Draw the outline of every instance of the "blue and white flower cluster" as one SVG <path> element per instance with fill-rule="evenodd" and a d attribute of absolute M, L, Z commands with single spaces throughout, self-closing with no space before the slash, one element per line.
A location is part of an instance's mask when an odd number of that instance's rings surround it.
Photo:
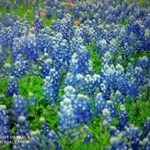
<path fill-rule="evenodd" d="M 84 144 L 88 144 L 96 138 L 90 128 L 92 120 L 96 118 L 101 118 L 101 124 L 105 126 L 109 134 L 110 144 L 107 150 L 129 150 L 150 149 L 150 121 L 149 117 L 143 117 L 144 123 L 139 127 L 132 123 L 130 119 L 130 114 L 126 105 L 127 101 L 133 103 L 137 106 L 141 102 L 149 104 L 150 74 L 150 59 L 149 55 L 150 47 L 150 20 L 149 7 L 146 1 L 143 5 L 139 2 L 133 3 L 126 1 L 96 0 L 90 1 L 70 0 L 66 1 L 52 0 L 33 0 L 35 1 L 27 0 L 0 0 L 0 8 L 3 8 L 0 14 L 0 78 L 7 78 L 6 90 L 4 83 L 0 80 L 0 136 L 5 138 L 3 141 L 9 142 L 12 134 L 16 143 L 10 144 L 11 148 L 15 150 L 27 150 L 32 149 L 36 150 L 45 149 L 56 149 L 58 150 L 63 149 L 61 143 L 62 138 L 68 136 L 71 141 L 82 138 Z M 41 95 L 37 97 L 33 94 L 40 90 L 32 83 L 31 78 L 27 81 L 32 92 L 27 93 L 21 89 L 20 82 L 25 76 L 35 76 L 40 78 L 43 82 L 41 89 Z M 56 121 L 51 121 L 50 111 L 54 112 L 53 107 L 57 113 L 55 114 L 57 119 L 56 129 L 50 126 Z M 18 9 L 26 9 L 27 11 L 23 19 L 16 15 Z M 33 13 L 33 20 L 32 24 L 28 23 L 29 13 Z M 95 66 L 99 67 L 99 71 L 95 71 Z M 117 120 L 117 125 L 112 124 Z M 36 88 L 32 91 L 31 86 Z M 33 127 L 35 123 L 36 129 Z M 30 110 L 31 108 L 36 110 Z"/>

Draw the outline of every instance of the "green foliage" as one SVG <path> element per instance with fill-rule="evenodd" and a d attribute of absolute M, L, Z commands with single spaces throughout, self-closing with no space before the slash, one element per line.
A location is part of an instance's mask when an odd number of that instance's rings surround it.
<path fill-rule="evenodd" d="M 61 101 L 62 97 L 64 94 L 64 82 L 67 72 L 63 72 L 61 75 L 60 83 L 58 97 L 58 101 Z"/>
<path fill-rule="evenodd" d="M 27 98 L 29 94 L 29 93 L 33 93 L 33 94 L 36 99 L 40 99 L 42 96 L 42 91 L 44 90 L 42 90 L 44 82 L 42 78 L 40 76 L 28 74 L 26 75 L 22 78 L 21 79 L 19 82 L 19 93 Z"/>
<path fill-rule="evenodd" d="M 22 5 L 22 6 L 16 8 L 12 8 L 10 9 L 10 13 L 11 15 L 15 15 L 21 18 L 19 19 L 22 20 L 27 19 L 27 21 L 31 24 L 35 23 L 34 22 L 35 14 L 35 10 L 31 7 L 33 6 L 28 6 L 28 9 L 26 6 Z M 45 16 L 43 16 L 42 19 L 44 27 L 53 25 L 55 23 L 56 19 L 55 17 L 48 18 Z M 1 15 L 7 14 L 6 13 L 6 11 L 4 7 L 0 7 L 0 11 Z M 44 6 L 41 5 L 42 9 Z"/>
<path fill-rule="evenodd" d="M 100 74 L 100 71 L 101 67 L 100 69 L 101 60 L 100 55 L 98 51 L 98 49 L 96 49 L 95 44 L 96 43 L 89 43 L 87 46 L 88 52 L 89 50 L 90 57 L 91 63 L 92 61 L 93 68 L 96 74 L 97 73 L 98 74 L 99 72 Z"/>
<path fill-rule="evenodd" d="M 119 123 L 119 121 L 116 117 L 115 119 L 113 119 L 111 124 L 112 126 L 116 126 L 117 127 Z"/>
<path fill-rule="evenodd" d="M 124 65 L 126 68 L 131 61 L 132 63 L 132 58 L 135 62 L 136 61 L 140 58 L 138 57 L 148 56 L 146 57 L 150 58 L 150 52 L 148 51 L 143 51 L 145 52 L 140 52 L 142 53 L 138 52 L 133 54 L 124 60 Z"/>
<path fill-rule="evenodd" d="M 73 142 L 73 144 L 71 146 L 63 148 L 65 149 L 63 150 L 70 150 L 71 147 L 71 150 L 103 150 L 101 149 L 100 149 L 100 145 L 99 145 L 93 141 L 87 144 L 83 143 L 83 141 L 75 140 L 77 141 Z"/>
<path fill-rule="evenodd" d="M 102 124 L 103 121 L 101 117 L 96 117 L 92 119 L 90 124 L 89 127 L 94 137 L 93 144 L 94 147 L 93 148 L 95 147 L 96 149 L 94 150 L 97 150 L 98 147 L 98 150 L 104 150 L 109 144 L 109 135 L 107 127 Z"/>
<path fill-rule="evenodd" d="M 55 17 L 48 18 L 44 17 L 43 16 L 43 21 L 44 27 L 51 26 L 55 23 L 56 19 Z"/>
<path fill-rule="evenodd" d="M 9 80 L 8 76 L 6 76 L 0 75 L 0 95 L 2 95 L 6 94 L 6 92 L 8 84 L 8 78 Z"/>
<path fill-rule="evenodd" d="M 6 59 L 5 63 L 11 64 L 12 62 L 11 57 L 11 53 L 9 49 L 7 49 L 6 52 Z"/>
<path fill-rule="evenodd" d="M 94 118 L 93 118 L 88 126 L 84 126 L 79 129 L 76 130 L 79 132 L 80 132 L 80 137 L 79 135 L 77 139 L 71 141 L 70 138 L 71 137 L 63 137 L 60 142 L 62 144 L 63 148 L 63 150 L 95 150 L 102 150 L 106 149 L 106 148 L 109 144 L 109 135 L 107 131 L 107 127 L 105 127 L 102 123 L 102 118 L 98 117 Z M 93 137 L 93 140 L 88 143 L 84 143 L 84 139 L 88 133 L 92 133 Z M 85 132 L 82 132 L 82 128 L 83 130 Z"/>
<path fill-rule="evenodd" d="M 29 103 L 29 110 L 30 116 L 29 121 L 31 128 L 31 129 L 35 130 L 40 128 L 40 118 L 42 117 L 46 118 L 45 119 L 54 130 L 57 130 L 57 121 L 58 123 L 57 116 L 58 108 L 54 106 L 49 105 L 42 95 L 42 90 L 44 82 L 42 78 L 38 76 L 29 74 L 28 74 L 22 78 L 19 82 L 19 93 L 27 98 L 29 98 L 30 96 L 30 94 L 32 94 L 31 96 L 32 98 L 36 100 L 35 104 Z"/>
<path fill-rule="evenodd" d="M 127 18 L 125 18 L 122 22 L 123 25 L 126 26 L 129 24 L 129 19 Z"/>
<path fill-rule="evenodd" d="M 34 95 L 32 96 L 38 101 L 34 104 L 30 104 L 28 108 L 30 116 L 29 119 L 29 123 L 32 130 L 40 129 L 40 118 L 43 117 L 47 121 L 51 128 L 57 132 L 58 128 L 58 114 L 59 106 L 52 106 L 46 101 L 42 95 L 43 90 L 42 90 L 44 82 L 42 78 L 38 76 L 30 74 L 28 74 L 19 80 L 19 93 L 25 97 L 29 99 L 29 93 Z M 70 140 L 70 137 L 62 137 L 60 142 L 62 145 L 64 150 L 104 150 L 110 144 L 109 138 L 109 134 L 106 127 L 102 124 L 102 118 L 98 117 L 93 118 L 87 128 L 93 135 L 93 141 L 86 144 L 82 142 L 86 135 L 82 130 L 84 128 L 78 128 L 80 134 L 79 138 L 74 140 Z M 129 114 L 130 122 L 140 127 L 143 125 L 147 117 L 150 117 L 150 110 L 149 112 L 150 104 L 150 90 L 148 87 L 142 99 L 138 100 L 127 100 L 125 104 L 127 110 Z M 35 13 L 32 7 L 27 8 L 23 6 L 11 9 L 9 14 L 19 16 L 22 20 L 26 18 L 30 24 L 33 24 L 34 20 Z M 99 52 L 96 48 L 95 43 L 89 43 L 87 46 L 90 55 L 90 59 L 92 63 L 95 73 L 99 74 L 101 69 L 101 60 Z M 10 97 L 5 96 L 8 84 L 8 77 L 0 75 L 0 104 L 6 105 L 8 109 L 12 107 L 12 102 Z M 126 67 L 133 57 L 137 61 L 139 57 L 144 56 L 150 57 L 150 53 L 147 51 L 140 53 L 136 53 L 124 60 L 124 66 Z M 66 73 L 63 73 L 61 80 L 59 91 L 58 99 L 61 100 L 62 95 L 64 95 L 64 80 Z M 49 19 L 43 16 L 42 18 L 44 26 L 50 26 L 54 24 L 57 18 L 53 17 Z M 114 63 L 117 62 L 118 56 L 122 56 L 122 52 L 118 44 L 118 53 L 114 57 Z M 124 26 L 128 25 L 129 21 L 126 17 L 122 23 Z M 4 146 L 0 146 L 0 150 L 5 150 L 9 149 L 9 146 L 5 145 Z M 113 126 L 117 126 L 119 121 L 115 118 L 112 123 Z M 8 52 L 6 62 L 11 63 L 10 53 Z M 6 13 L 4 7 L 0 7 L 0 12 L 2 15 Z M 12 120 L 11 132 L 14 133 L 14 125 Z M 145 3 L 145 0 L 138 0 L 142 3 Z M 92 105 L 94 106 L 94 102 L 95 101 L 91 100 Z"/>
<path fill-rule="evenodd" d="M 137 126 L 142 127 L 148 116 L 149 118 L 150 116 L 150 95 L 146 96 L 149 98 L 147 99 L 131 100 L 127 100 L 126 103 L 126 108 L 128 112 L 130 120 L 130 122 Z"/>
<path fill-rule="evenodd" d="M 10 146 L 8 144 L 6 145 L 0 145 L 0 150 L 10 150 Z"/>
<path fill-rule="evenodd" d="M 41 117 L 45 118 L 45 119 L 50 126 L 53 130 L 57 131 L 58 118 L 57 115 L 58 110 L 57 110 L 58 108 L 54 106 L 47 105 L 47 107 L 45 107 L 42 105 L 30 105 L 29 108 L 30 117 L 29 120 L 30 126 L 32 130 L 35 130 L 40 128 L 40 119 Z"/>
<path fill-rule="evenodd" d="M 11 102 L 12 104 L 11 99 L 11 98 L 6 96 L 6 94 L 8 83 L 9 77 L 7 76 L 2 76 L 1 74 L 0 79 L 0 103 L 1 105 L 5 105 L 8 107 L 6 108 L 11 108 Z"/>
<path fill-rule="evenodd" d="M 12 98 L 10 97 L 8 97 L 4 95 L 3 94 L 0 98 L 0 105 L 6 105 L 6 106 L 8 109 L 11 108 L 12 104 Z"/>

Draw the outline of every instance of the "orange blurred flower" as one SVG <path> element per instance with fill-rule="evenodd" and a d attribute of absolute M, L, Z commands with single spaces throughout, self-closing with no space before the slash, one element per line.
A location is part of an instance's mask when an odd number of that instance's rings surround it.
<path fill-rule="evenodd" d="M 76 26 L 79 26 L 81 23 L 79 19 L 76 19 L 74 22 L 75 27 Z"/>
<path fill-rule="evenodd" d="M 45 17 L 46 15 L 45 11 L 41 10 L 39 14 L 40 17 Z"/>
<path fill-rule="evenodd" d="M 71 0 L 68 0 L 65 4 L 65 5 L 68 9 L 72 9 L 75 5 Z"/>

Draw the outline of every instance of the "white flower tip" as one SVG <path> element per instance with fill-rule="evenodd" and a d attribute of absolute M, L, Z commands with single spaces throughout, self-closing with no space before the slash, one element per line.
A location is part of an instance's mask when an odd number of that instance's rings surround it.
<path fill-rule="evenodd" d="M 119 139 L 116 137 L 111 137 L 110 139 L 110 143 L 113 144 L 113 143 L 117 143 Z"/>
<path fill-rule="evenodd" d="M 110 115 L 110 111 L 106 108 L 104 108 L 102 112 L 103 115 L 105 116 L 109 116 Z"/>
<path fill-rule="evenodd" d="M 40 131 L 38 129 L 34 131 L 30 131 L 30 135 L 32 136 L 40 134 Z"/>
<path fill-rule="evenodd" d="M 45 122 L 45 118 L 43 117 L 41 117 L 40 120 L 40 122 Z"/>
<path fill-rule="evenodd" d="M 19 116 L 18 120 L 21 122 L 24 122 L 26 119 L 26 117 L 24 116 Z"/>
<path fill-rule="evenodd" d="M 0 105 L 0 110 L 2 110 L 6 109 L 6 105 Z"/>

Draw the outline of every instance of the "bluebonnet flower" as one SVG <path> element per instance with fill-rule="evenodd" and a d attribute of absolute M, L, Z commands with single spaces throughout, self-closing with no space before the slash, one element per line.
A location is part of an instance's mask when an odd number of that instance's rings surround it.
<path fill-rule="evenodd" d="M 119 110 L 118 115 L 119 123 L 118 127 L 121 131 L 125 126 L 127 126 L 129 121 L 129 117 L 124 105 L 121 105 L 120 108 L 120 112 Z"/>
<path fill-rule="evenodd" d="M 131 127 L 127 128 L 127 129 L 125 134 L 127 141 L 133 150 L 135 150 L 139 147 L 140 147 L 141 132 L 140 132 L 139 128 L 135 127 Z"/>
<path fill-rule="evenodd" d="M 105 52 L 103 57 L 102 58 L 102 66 L 104 62 L 104 66 L 106 64 L 110 65 L 113 64 L 112 58 L 113 60 L 112 56 L 113 57 L 111 52 L 107 51 L 108 52 Z M 104 42 L 104 41 L 103 40 L 103 42 Z M 105 42 L 106 42 L 106 41 L 105 40 Z"/>
<path fill-rule="evenodd" d="M 138 52 L 149 51 L 150 41 L 149 43 L 150 38 L 148 37 L 144 37 L 143 35 L 143 37 L 137 40 L 136 43 L 135 47 Z"/>
<path fill-rule="evenodd" d="M 146 137 L 144 136 L 143 135 L 140 129 L 139 128 L 129 124 L 120 130 L 116 129 L 116 127 L 111 126 L 110 129 L 110 134 L 111 136 L 110 141 L 111 145 L 108 149 L 113 147 L 116 146 L 117 146 L 116 148 L 122 145 L 123 147 L 120 147 L 120 149 L 133 149 L 134 150 L 139 149 L 148 148 L 149 144 L 148 146 L 148 140 L 149 140 L 147 136 Z M 124 146 L 125 146 L 127 147 L 125 148 Z"/>
<path fill-rule="evenodd" d="M 14 95 L 13 98 L 13 109 L 14 119 L 17 124 L 16 125 L 16 136 L 27 136 L 29 133 L 29 127 L 27 123 L 27 120 L 29 116 L 28 113 L 27 106 L 27 102 L 22 96 L 18 95 Z"/>
<path fill-rule="evenodd" d="M 0 140 L 2 143 L 3 144 L 7 144 L 8 143 L 9 145 L 10 139 L 10 122 L 8 114 L 9 116 L 8 112 L 9 114 L 9 112 L 6 107 L 5 105 L 0 105 Z"/>
<path fill-rule="evenodd" d="M 2 27 L 3 27 L 0 31 L 0 41 L 1 45 L 5 47 L 5 48 L 9 48 L 10 50 L 12 49 L 12 45 L 15 38 L 19 37 L 24 34 L 24 33 L 27 29 L 28 25 L 24 22 L 20 23 L 20 21 L 18 21 L 18 19 L 14 17 L 10 17 L 9 15 L 4 17 L 6 18 L 5 19 L 7 20 L 2 20 Z"/>
<path fill-rule="evenodd" d="M 0 69 L 4 63 L 6 56 L 6 54 L 3 48 L 2 47 L 1 45 L 0 47 L 0 57 L 1 55 L 0 60 L 1 64 L 0 65 Z"/>
<path fill-rule="evenodd" d="M 107 93 L 108 97 L 110 93 L 108 93 L 109 90 L 108 89 L 112 88 L 112 89 L 120 91 L 121 94 L 126 95 L 133 98 L 137 97 L 139 93 L 139 83 L 140 85 L 143 78 L 144 77 L 137 73 L 138 72 L 137 70 L 134 74 L 129 73 L 125 73 L 125 70 L 122 65 L 118 64 L 116 66 L 112 63 L 112 59 L 110 54 L 109 53 L 109 52 L 105 54 L 102 60 L 103 60 L 102 67 L 102 78 L 106 80 L 102 80 L 105 81 L 105 84 L 101 84 L 101 87 L 102 91 L 106 93 L 107 91 Z M 107 54 L 109 57 L 109 59 L 106 58 Z M 131 76 L 132 77 L 127 76 L 130 74 Z M 138 75 L 138 79 L 137 77 Z M 139 77 L 140 75 L 140 79 Z"/>
<path fill-rule="evenodd" d="M 73 87 L 69 86 L 68 85 L 65 89 L 65 96 L 64 94 L 63 99 L 60 104 L 59 119 L 59 128 L 60 132 L 65 133 L 72 129 L 80 126 L 83 125 L 87 124 L 90 120 L 92 116 L 91 109 L 91 105 L 89 99 L 86 95 L 78 94 L 77 95 L 76 91 Z"/>
<path fill-rule="evenodd" d="M 116 21 L 116 16 L 113 14 L 111 13 L 107 15 L 106 20 L 111 23 L 117 22 Z"/>
<path fill-rule="evenodd" d="M 23 54 L 24 58 L 27 59 L 31 60 L 35 60 L 37 59 L 40 52 L 40 50 L 38 46 L 37 45 L 36 39 L 36 35 L 30 32 L 28 33 L 30 34 L 22 36 L 19 38 L 15 38 L 14 42 L 13 43 L 12 50 L 13 48 L 13 55 L 15 56 L 13 56 L 15 59 L 18 53 L 21 54 L 19 53 Z"/>
<path fill-rule="evenodd" d="M 90 133 L 85 137 L 84 142 L 84 144 L 88 144 L 89 142 L 93 141 L 94 137 L 93 137 L 92 133 Z"/>
<path fill-rule="evenodd" d="M 141 147 L 146 150 L 149 150 L 150 146 L 150 134 L 148 132 L 148 135 L 143 138 L 140 142 Z"/>
<path fill-rule="evenodd" d="M 147 118 L 147 119 L 144 124 L 143 129 L 145 135 L 149 134 L 150 132 L 150 118 Z"/>
<path fill-rule="evenodd" d="M 106 40 L 105 39 L 101 39 L 101 40 L 96 41 L 96 45 L 99 50 L 100 50 L 100 54 L 103 55 L 108 49 L 107 50 L 108 45 Z"/>
<path fill-rule="evenodd" d="M 13 96 L 13 95 L 18 93 L 18 79 L 14 76 L 10 76 L 9 83 L 8 81 L 7 95 L 9 96 Z"/>
<path fill-rule="evenodd" d="M 20 5 L 20 0 L 14 0 L 13 7 L 16 8 Z"/>
<path fill-rule="evenodd" d="M 29 149 L 29 144 L 28 135 L 23 135 L 19 133 L 16 135 L 15 134 L 13 141 L 14 139 L 13 150 L 17 150 L 21 149 L 26 150 L 24 149 Z M 20 116 L 20 120 L 19 118 L 20 123 L 16 125 L 17 130 L 21 130 L 19 131 L 24 130 L 25 132 L 25 127 L 26 129 L 25 124 L 24 122 L 23 124 L 24 117 L 22 116 Z"/>
<path fill-rule="evenodd" d="M 8 47 L 6 46 L 10 44 L 6 43 L 8 42 L 8 33 L 7 33 L 9 29 L 10 31 L 10 28 L 3 27 L 0 31 L 0 44 L 5 47 Z"/>
<path fill-rule="evenodd" d="M 50 0 L 46 1 L 45 7 L 46 11 L 46 16 L 49 18 L 53 16 L 56 17 L 60 16 L 59 15 L 59 10 L 62 10 L 64 8 L 60 8 L 61 3 L 58 2 L 60 1 L 54 0 Z"/>
<path fill-rule="evenodd" d="M 36 48 L 40 51 L 39 52 L 41 55 L 45 53 L 48 53 L 48 49 L 51 49 L 51 44 L 50 40 L 51 42 L 50 35 L 51 35 L 50 32 L 51 32 L 50 28 L 43 28 L 43 29 L 39 31 L 36 35 L 36 41 L 35 39 L 36 44 Z"/>
<path fill-rule="evenodd" d="M 127 83 L 124 77 L 124 79 L 122 78 L 119 82 L 121 83 L 122 81 L 122 84 L 119 84 L 118 87 L 121 92 L 126 95 L 130 97 L 135 98 L 137 97 L 139 93 L 139 89 L 137 85 L 129 80 L 128 81 Z"/>
<path fill-rule="evenodd" d="M 144 69 L 149 67 L 150 63 L 149 59 L 145 56 L 144 56 L 140 58 L 139 61 L 140 66 Z"/>
<path fill-rule="evenodd" d="M 42 54 L 39 61 L 39 65 L 40 75 L 43 77 L 45 77 L 49 75 L 50 69 L 52 69 L 54 67 L 53 62 L 51 58 L 49 58 L 49 54 L 45 52 L 43 55 Z"/>
<path fill-rule="evenodd" d="M 60 110 L 58 115 L 59 117 L 59 127 L 58 127 L 60 131 L 60 132 L 64 132 L 68 130 L 77 126 L 76 121 L 76 117 L 74 113 L 72 102 L 69 98 L 64 98 L 60 103 Z"/>
<path fill-rule="evenodd" d="M 100 76 L 96 74 L 90 75 L 89 74 L 84 77 L 85 86 L 85 90 L 88 96 L 90 96 L 90 97 L 95 95 L 96 89 L 98 92 L 99 88 L 99 85 L 101 81 L 101 77 Z"/>
<path fill-rule="evenodd" d="M 98 93 L 95 98 L 95 105 L 96 113 L 101 114 L 102 114 L 102 110 L 105 108 L 106 104 L 106 101 L 108 101 L 104 98 L 103 93 Z"/>
<path fill-rule="evenodd" d="M 42 147 L 41 143 L 42 145 L 42 141 L 41 132 L 38 130 L 34 130 L 36 131 L 31 130 L 29 134 L 29 139 L 27 145 L 25 146 L 28 146 L 24 148 L 29 149 L 41 149 Z"/>
<path fill-rule="evenodd" d="M 0 19 L 1 24 L 5 26 L 5 27 L 12 26 L 14 22 L 17 22 L 15 21 L 19 19 L 15 16 L 11 16 L 10 14 L 5 14 L 3 17 L 1 14 Z"/>
<path fill-rule="evenodd" d="M 41 123 L 41 128 L 42 126 L 41 131 L 41 133 L 43 137 L 43 139 L 45 143 L 45 149 L 49 149 L 53 148 L 57 150 L 60 150 L 61 148 L 61 147 L 58 142 L 59 138 L 55 132 L 50 128 L 48 124 L 45 120 L 46 119 L 42 118 L 40 119 Z"/>
<path fill-rule="evenodd" d="M 34 26 L 32 27 L 28 24 L 26 18 L 23 22 L 17 17 L 12 16 L 8 14 L 4 15 L 0 15 L 0 58 L 1 64 L 0 66 L 2 75 L 7 75 L 10 77 L 7 91 L 7 96 L 11 96 L 18 93 L 17 80 L 30 71 L 31 73 L 41 75 L 44 79 L 43 95 L 48 100 L 50 104 L 57 104 L 58 100 L 59 87 L 62 73 L 66 72 L 64 94 L 60 102 L 60 109 L 58 114 L 59 122 L 58 132 L 63 135 L 67 134 L 70 138 L 74 137 L 79 138 L 81 134 L 85 134 L 83 142 L 87 143 L 93 139 L 92 134 L 86 130 L 81 131 L 90 121 L 93 116 L 100 116 L 104 119 L 102 124 L 109 125 L 115 118 L 119 121 L 117 127 L 110 127 L 110 150 L 117 149 L 125 150 L 128 149 L 150 149 L 149 119 L 145 122 L 142 133 L 140 129 L 130 125 L 128 115 L 124 107 L 124 102 L 126 98 L 134 99 L 141 98 L 142 91 L 149 83 L 149 76 L 148 71 L 149 63 L 149 59 L 146 55 L 132 61 L 126 65 L 126 59 L 138 53 L 148 52 L 150 45 L 149 31 L 150 17 L 148 13 L 148 8 L 140 6 L 135 3 L 129 4 L 127 2 L 106 0 L 95 2 L 85 2 L 73 1 L 74 7 L 70 9 L 66 7 L 65 3 L 54 0 L 48 0 L 45 5 L 46 13 L 47 18 L 53 17 L 57 20 L 52 26 L 44 28 L 43 22 L 39 16 L 35 16 Z M 37 104 L 37 100 L 33 98 L 33 93 L 29 93 L 29 98 L 30 102 L 28 103 L 19 95 L 14 96 L 13 101 L 13 114 L 15 125 L 15 141 L 21 141 L 22 136 L 24 136 L 25 143 L 14 144 L 12 148 L 17 150 L 21 149 L 60 149 L 58 142 L 59 139 L 56 133 L 51 129 L 46 121 L 42 121 L 42 131 L 30 131 L 28 123 L 28 119 L 27 104 Z M 96 44 L 96 50 L 101 58 L 101 75 L 94 74 L 93 68 L 88 51 L 85 45 L 92 42 Z M 4 106 L 0 106 L 1 133 L 5 132 L 8 136 L 9 126 L 8 112 Z M 0 0 L 0 5 L 5 7 L 8 13 L 10 10 L 11 6 L 15 7 L 10 1 Z M 26 8 L 29 4 L 28 0 L 15 0 L 17 4 L 16 7 L 25 6 Z M 36 0 L 31 3 L 35 13 L 38 9 L 39 5 L 42 1 Z M 74 28 L 73 24 L 75 20 L 79 20 L 80 26 Z M 5 61 L 7 54 L 6 50 L 10 55 L 10 61 Z M 94 106 L 90 102 L 94 97 Z"/>
<path fill-rule="evenodd" d="M 49 75 L 45 77 L 44 82 L 43 93 L 45 97 L 48 101 L 48 102 L 52 104 L 56 104 L 57 102 L 57 98 L 59 89 L 60 77 L 59 73 L 54 69 L 50 69 L 49 74 Z"/>
<path fill-rule="evenodd" d="M 125 100 L 123 95 L 122 95 L 120 91 L 116 90 L 118 91 L 113 92 L 115 93 L 112 92 L 110 96 L 111 100 L 115 102 L 120 104 L 124 103 L 124 99 Z"/>
<path fill-rule="evenodd" d="M 112 126 L 112 124 L 109 128 L 109 133 L 111 137 L 113 137 L 117 136 L 120 132 L 119 128 L 118 130 L 116 126 Z"/>
<path fill-rule="evenodd" d="M 95 92 L 99 87 L 99 84 L 101 80 L 100 81 L 100 76 L 95 74 L 92 75 L 88 74 L 84 76 L 84 75 L 80 73 L 76 74 L 74 74 L 70 72 L 68 72 L 65 79 L 65 83 L 66 87 L 68 85 L 73 87 L 77 90 L 76 91 L 80 92 L 84 92 L 85 93 L 89 96 L 94 96 Z"/>
<path fill-rule="evenodd" d="M 87 96 L 80 94 L 78 94 L 77 97 L 77 99 L 73 101 L 74 114 L 76 115 L 76 120 L 78 124 L 86 124 L 90 121 L 92 113 L 91 115 L 91 105 L 89 101 L 89 98 Z"/>
<path fill-rule="evenodd" d="M 75 35 L 74 36 L 70 41 L 70 50 L 72 55 L 75 51 L 76 53 L 81 51 L 81 50 L 85 49 L 83 37 L 82 39 L 81 34 L 82 34 L 81 31 L 82 33 L 81 29 L 76 29 L 75 31 Z"/>
<path fill-rule="evenodd" d="M 29 135 L 28 136 L 28 137 L 19 136 L 15 136 L 14 139 L 15 144 L 13 146 L 13 150 L 18 150 L 22 149 L 23 150 L 36 149 L 40 149 L 42 148 L 41 144 L 42 140 L 40 135 L 40 131 L 38 130 L 34 131 L 30 131 Z"/>
<path fill-rule="evenodd" d="M 7 13 L 9 13 L 11 8 L 11 4 L 9 0 L 7 0 L 5 4 L 5 8 Z"/>
<path fill-rule="evenodd" d="M 127 73 L 130 79 L 131 81 L 132 79 L 132 83 L 134 83 L 139 87 L 144 85 L 145 83 L 146 85 L 146 74 L 147 74 L 144 70 L 144 68 L 140 67 L 140 63 L 139 65 L 140 62 L 137 62 L 137 64 L 133 62 L 131 63 L 133 64 L 129 63 Z"/>
<path fill-rule="evenodd" d="M 95 33 L 96 35 L 94 27 L 92 26 L 93 24 L 92 25 L 88 25 L 88 23 L 87 22 L 83 23 L 86 25 L 82 25 L 81 29 L 80 30 L 81 34 L 80 32 L 80 35 L 83 39 L 85 44 L 86 43 L 89 43 L 95 41 Z"/>
<path fill-rule="evenodd" d="M 19 53 L 13 65 L 13 75 L 17 77 L 21 77 L 26 74 L 29 70 L 30 69 L 28 61 L 24 59 L 22 55 L 20 54 Z"/>
<path fill-rule="evenodd" d="M 67 86 L 71 86 L 78 91 L 85 91 L 85 87 L 84 76 L 81 74 L 77 74 L 77 75 L 70 72 L 68 72 L 65 79 L 65 85 Z"/>
<path fill-rule="evenodd" d="M 29 143 L 30 137 L 29 139 L 30 132 L 30 128 L 27 121 L 28 121 L 29 116 L 27 108 L 27 102 L 22 96 L 18 95 L 15 95 L 14 93 L 13 100 L 13 108 L 12 113 L 13 111 L 14 120 L 16 123 L 15 129 L 14 142 L 16 144 L 13 144 L 13 149 L 16 150 L 22 149 L 26 150 L 24 149 L 29 149 L 30 147 Z"/>
<path fill-rule="evenodd" d="M 41 75 L 43 77 L 45 77 L 49 75 L 49 72 L 52 67 L 51 65 L 51 61 L 52 63 L 51 59 L 48 59 L 44 61 L 41 65 L 39 69 L 40 69 Z"/>
<path fill-rule="evenodd" d="M 43 28 L 43 23 L 41 18 L 39 17 L 41 16 L 36 15 L 35 18 L 34 25 L 35 23 L 35 27 L 38 31 L 39 30 Z"/>
<path fill-rule="evenodd" d="M 92 72 L 92 67 L 91 63 L 89 59 L 89 53 L 87 51 L 83 51 L 82 53 L 82 50 L 79 54 L 75 53 L 72 55 L 71 60 L 70 67 L 70 71 L 74 72 L 75 73 L 87 74 L 91 72 Z"/>
<path fill-rule="evenodd" d="M 68 14 L 66 14 L 64 18 L 60 19 L 58 19 L 54 25 L 52 27 L 53 30 L 58 32 L 62 33 L 63 37 L 63 38 L 68 39 L 70 39 L 73 35 L 74 30 L 73 29 L 73 23 L 70 15 Z"/>
<path fill-rule="evenodd" d="M 144 85 L 145 81 L 144 76 L 145 78 L 144 70 L 140 67 L 136 66 L 134 69 L 133 76 L 135 79 L 136 84 L 139 86 L 140 86 Z"/>
<path fill-rule="evenodd" d="M 122 150 L 128 150 L 128 148 L 127 144 L 126 144 L 122 142 L 117 141 L 119 142 L 115 142 L 107 149 L 110 150 L 117 150 L 115 149 Z"/>
<path fill-rule="evenodd" d="M 100 89 L 102 92 L 105 99 L 108 99 L 110 96 L 111 90 L 109 86 L 110 85 L 108 85 L 106 80 L 102 80 L 104 81 L 100 84 Z"/>
<path fill-rule="evenodd" d="M 102 110 L 102 114 L 104 117 L 104 122 L 102 123 L 106 124 L 111 123 L 116 116 L 116 108 L 113 104 L 111 100 L 110 102 L 109 99 L 106 103 L 106 105 L 104 109 Z"/>
<path fill-rule="evenodd" d="M 150 24 L 149 26 L 150 20 L 150 15 L 148 13 L 146 17 L 145 16 L 144 26 L 145 28 L 149 28 Z"/>
<path fill-rule="evenodd" d="M 70 57 L 70 53 L 71 53 L 69 49 L 69 44 L 66 39 L 63 38 L 62 34 L 57 32 L 53 32 L 51 36 L 50 37 L 50 41 L 51 47 L 48 48 L 48 52 L 51 57 L 53 60 L 55 64 L 57 69 L 60 70 L 67 70 L 69 63 Z"/>
<path fill-rule="evenodd" d="M 128 26 L 128 30 L 131 32 L 132 32 L 137 35 L 140 35 L 141 29 L 140 25 L 136 22 L 132 22 L 134 23 L 130 23 Z"/>
<path fill-rule="evenodd" d="M 65 95 L 63 95 L 64 100 L 65 98 L 69 98 L 72 102 L 77 98 L 77 94 L 75 89 L 71 86 L 66 86 L 64 89 Z"/>
<path fill-rule="evenodd" d="M 123 52 L 125 55 L 127 57 L 131 55 L 135 52 L 135 41 L 137 40 L 137 36 L 133 33 L 131 31 L 131 33 L 126 30 L 125 29 L 124 34 L 123 32 L 120 38 L 121 47 L 123 50 Z"/>

